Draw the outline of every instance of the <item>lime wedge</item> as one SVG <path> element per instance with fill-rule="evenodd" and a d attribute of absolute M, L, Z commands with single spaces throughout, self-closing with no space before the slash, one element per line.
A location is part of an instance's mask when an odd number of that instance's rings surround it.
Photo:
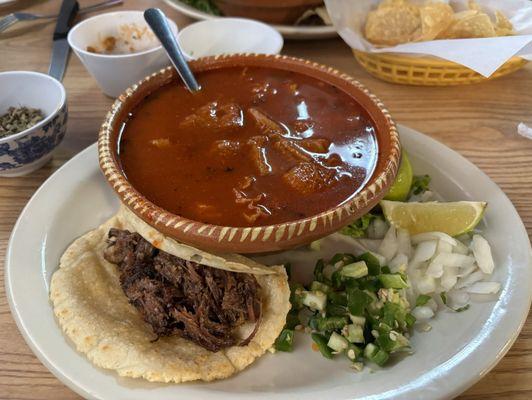
<path fill-rule="evenodd" d="M 404 201 L 407 199 L 411 186 L 413 178 L 413 171 L 408 157 L 406 151 L 403 150 L 400 164 L 396 179 L 384 199 L 388 200 L 399 201 Z"/>
<path fill-rule="evenodd" d="M 487 203 L 485 202 L 469 202 L 465 201 L 455 202 L 432 202 L 420 203 L 414 202 L 408 203 L 382 200 L 380 204 L 387 220 L 395 226 L 408 230 L 410 234 L 414 234 L 437 231 L 446 233 L 452 236 L 456 236 L 473 230 L 482 219 Z"/>

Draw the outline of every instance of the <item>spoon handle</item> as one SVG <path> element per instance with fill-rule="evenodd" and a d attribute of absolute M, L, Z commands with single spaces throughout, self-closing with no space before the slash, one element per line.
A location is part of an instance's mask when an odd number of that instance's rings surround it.
<path fill-rule="evenodd" d="M 172 63 L 187 87 L 191 92 L 195 92 L 201 89 L 192 72 L 189 67 L 187 62 L 169 26 L 165 15 L 159 8 L 150 8 L 144 11 L 144 18 L 164 47 Z"/>

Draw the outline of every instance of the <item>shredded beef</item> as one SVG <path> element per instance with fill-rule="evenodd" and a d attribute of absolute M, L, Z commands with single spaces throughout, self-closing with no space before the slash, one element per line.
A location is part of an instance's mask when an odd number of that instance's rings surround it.
<path fill-rule="evenodd" d="M 161 336 L 178 335 L 190 340 L 213 352 L 239 343 L 233 335 L 233 329 L 247 322 L 259 322 L 261 309 L 260 288 L 254 276 L 248 274 L 225 271 L 178 258 L 154 247 L 137 233 L 112 228 L 108 234 L 108 246 L 104 253 L 105 259 L 118 266 L 121 286 L 130 303 L 140 312 L 143 318 L 152 328 L 157 338 Z M 249 342 L 250 337 L 239 344 L 243 345 Z M 257 324 L 252 336 L 257 329 Z"/>

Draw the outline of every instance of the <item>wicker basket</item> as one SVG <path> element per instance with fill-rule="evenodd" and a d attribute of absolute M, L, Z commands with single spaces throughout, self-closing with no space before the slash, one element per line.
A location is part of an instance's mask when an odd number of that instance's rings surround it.
<path fill-rule="evenodd" d="M 430 58 L 404 56 L 393 54 L 389 54 L 367 53 L 353 50 L 356 59 L 368 72 L 374 76 L 386 81 L 395 83 L 411 85 L 432 86 L 445 86 L 477 83 L 493 79 L 513 72 L 523 67 L 528 61 L 519 57 L 515 57 L 511 59 L 499 68 L 490 78 L 486 78 L 470 69 L 453 62 Z"/>

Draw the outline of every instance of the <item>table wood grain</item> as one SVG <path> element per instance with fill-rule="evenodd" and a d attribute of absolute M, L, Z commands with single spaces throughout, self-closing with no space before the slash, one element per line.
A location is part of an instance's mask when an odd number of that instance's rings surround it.
<path fill-rule="evenodd" d="M 397 122 L 421 131 L 459 152 L 479 167 L 493 179 L 511 199 L 525 224 L 530 237 L 532 231 L 532 141 L 516 135 L 516 127 L 519 122 L 526 122 L 532 125 L 532 64 L 512 75 L 474 86 L 439 88 L 413 87 L 390 84 L 372 78 L 355 62 L 347 46 L 339 39 L 320 41 L 287 41 L 283 53 L 310 59 L 331 65 L 350 74 L 365 84 L 384 101 Z M 67 160 L 96 140 L 99 126 L 112 100 L 103 95 L 76 57 L 72 56 L 64 80 L 68 96 L 69 110 L 68 132 L 53 160 L 40 170 L 24 177 L 14 178 L 0 178 L 0 258 L 4 258 L 10 233 L 21 210 L 38 187 Z M 77 395 L 61 383 L 38 361 L 22 338 L 11 315 L 5 294 L 4 285 L 0 285 L 0 399 L 80 399 Z M 532 320 L 530 316 L 518 339 L 509 352 L 496 367 L 459 398 L 464 400 L 483 399 L 532 399 Z M 50 56 L 53 22 L 21 23 L 0 36 L 0 71 L 23 70 L 47 71 Z M 35 12 L 55 12 L 61 3 L 57 0 L 41 1 L 19 0 L 15 5 L 0 7 L 0 15 L 20 9 Z M 142 9 L 155 5 L 160 6 L 181 28 L 191 22 L 160 1 L 140 0 L 127 0 L 122 9 Z M 82 0 L 82 6 L 94 3 L 98 0 Z M 3 282 L 3 267 L 0 276 Z"/>

